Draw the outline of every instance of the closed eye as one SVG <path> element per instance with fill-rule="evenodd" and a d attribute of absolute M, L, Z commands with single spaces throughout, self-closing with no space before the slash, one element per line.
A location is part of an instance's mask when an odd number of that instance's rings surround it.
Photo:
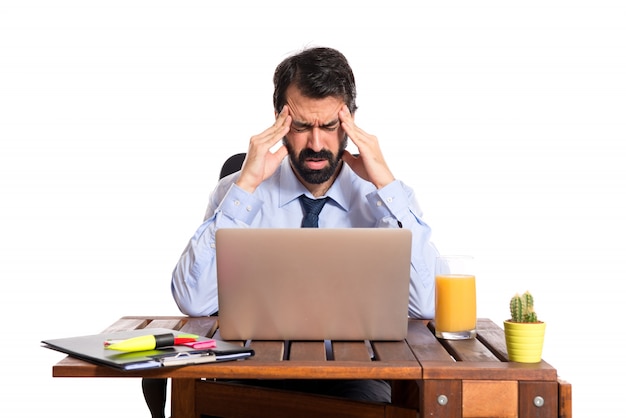
<path fill-rule="evenodd" d="M 295 132 L 300 133 L 308 131 L 312 129 L 313 125 L 301 122 L 293 122 L 291 128 Z M 339 120 L 335 120 L 320 126 L 320 129 L 330 132 L 336 131 L 340 124 Z"/>
<path fill-rule="evenodd" d="M 330 132 L 337 130 L 339 126 L 339 121 L 334 121 L 330 123 L 325 125 L 320 126 L 322 127 L 320 128 Z"/>

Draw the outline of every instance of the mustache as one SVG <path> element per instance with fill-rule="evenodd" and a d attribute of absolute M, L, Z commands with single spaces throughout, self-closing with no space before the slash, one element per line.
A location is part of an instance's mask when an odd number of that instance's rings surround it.
<path fill-rule="evenodd" d="M 334 157 L 333 153 L 328 150 L 323 149 L 317 152 L 311 149 L 307 148 L 301 151 L 299 155 L 299 162 L 303 162 L 307 159 L 325 159 L 331 161 Z"/>

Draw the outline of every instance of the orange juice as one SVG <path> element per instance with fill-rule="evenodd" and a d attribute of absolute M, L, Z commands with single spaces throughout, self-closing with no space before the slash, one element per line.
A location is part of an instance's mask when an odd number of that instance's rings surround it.
<path fill-rule="evenodd" d="M 476 293 L 475 276 L 466 274 L 440 274 L 435 276 L 435 328 L 439 338 L 441 333 L 461 333 L 469 331 L 475 334 L 476 320 Z M 453 339 L 455 336 L 446 336 Z"/>

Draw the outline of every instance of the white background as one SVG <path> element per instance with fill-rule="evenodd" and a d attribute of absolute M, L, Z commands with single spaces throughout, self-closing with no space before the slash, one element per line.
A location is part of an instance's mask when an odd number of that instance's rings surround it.
<path fill-rule="evenodd" d="M 39 346 L 40 339 L 97 333 L 121 316 L 179 314 L 169 291 L 170 274 L 183 248 L 201 221 L 221 163 L 230 154 L 247 150 L 248 139 L 273 123 L 272 76 L 278 61 L 307 45 L 332 46 L 344 52 L 354 68 L 359 93 L 357 121 L 363 129 L 378 136 L 394 174 L 415 189 L 440 252 L 473 254 L 478 260 L 478 315 L 500 322 L 508 317 L 508 300 L 514 292 L 533 291 L 539 317 L 548 323 L 544 356 L 573 387 L 575 417 L 614 417 L 623 409 L 623 385 L 609 384 L 611 374 L 618 382 L 625 373 L 618 339 L 624 299 L 618 288 L 624 279 L 626 94 L 626 5 L 620 1 L 525 1 L 401 2 L 311 2 L 302 7 L 285 2 L 230 2 L 228 7 L 197 1 L 20 1 L 0 2 L 0 265 L 2 321 L 2 410 L 13 416 L 90 417 L 148 417 L 137 379 L 52 379 L 50 367 L 64 356 Z"/>

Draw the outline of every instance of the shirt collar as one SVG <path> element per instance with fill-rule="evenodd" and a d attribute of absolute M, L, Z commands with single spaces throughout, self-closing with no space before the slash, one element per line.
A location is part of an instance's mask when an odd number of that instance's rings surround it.
<path fill-rule="evenodd" d="M 289 162 L 288 155 L 281 163 L 279 176 L 280 192 L 279 204 L 281 207 L 288 204 L 303 194 L 311 195 L 306 188 L 299 180 L 293 171 Z M 335 181 L 327 192 L 325 196 L 329 197 L 338 205 L 345 210 L 349 211 L 349 203 L 352 190 L 351 185 L 351 179 L 352 171 L 346 163 L 343 163 L 339 174 Z"/>

